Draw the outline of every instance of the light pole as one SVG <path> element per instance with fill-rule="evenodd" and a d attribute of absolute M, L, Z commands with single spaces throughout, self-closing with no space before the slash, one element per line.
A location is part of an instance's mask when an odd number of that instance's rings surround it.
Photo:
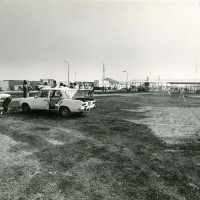
<path fill-rule="evenodd" d="M 103 76 L 102 80 L 103 82 L 103 87 L 104 85 L 105 73 L 105 64 L 103 63 L 102 62 L 103 66 Z"/>
<path fill-rule="evenodd" d="M 64 62 L 68 64 L 68 88 L 69 86 L 69 62 L 65 61 Z"/>
<path fill-rule="evenodd" d="M 76 71 L 75 73 L 75 83 L 76 81 Z"/>
<path fill-rule="evenodd" d="M 127 73 L 127 78 L 126 89 L 128 89 L 128 72 L 126 71 L 122 71 L 126 73 Z"/>

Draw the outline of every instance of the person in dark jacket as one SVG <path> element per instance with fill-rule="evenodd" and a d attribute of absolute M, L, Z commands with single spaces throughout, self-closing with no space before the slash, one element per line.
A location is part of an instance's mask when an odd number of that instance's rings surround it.
<path fill-rule="evenodd" d="M 8 106 L 12 99 L 12 96 L 9 94 L 2 94 L 4 93 L 0 94 L 0 101 L 2 104 L 4 110 L 0 113 L 1 114 L 8 113 Z"/>

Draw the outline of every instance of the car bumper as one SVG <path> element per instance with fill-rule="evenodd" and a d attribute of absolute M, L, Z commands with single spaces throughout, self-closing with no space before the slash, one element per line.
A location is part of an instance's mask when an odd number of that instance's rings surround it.
<path fill-rule="evenodd" d="M 90 106 L 86 106 L 78 109 L 79 112 L 89 111 L 95 109 L 97 107 L 94 105 Z"/>

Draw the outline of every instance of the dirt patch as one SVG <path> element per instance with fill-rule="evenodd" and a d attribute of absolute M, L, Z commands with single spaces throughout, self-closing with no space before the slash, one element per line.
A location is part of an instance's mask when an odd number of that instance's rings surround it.
<path fill-rule="evenodd" d="M 64 145 L 66 143 L 61 141 L 55 140 L 53 140 L 47 139 L 48 142 L 55 145 Z"/>
<path fill-rule="evenodd" d="M 197 133 L 198 132 L 200 128 L 199 124 L 200 122 L 199 117 L 200 119 L 200 110 L 199 112 L 196 108 L 180 107 L 173 107 L 159 108 L 159 107 L 155 109 L 151 109 L 151 112 L 147 112 L 146 114 L 147 118 L 135 119 L 124 119 L 127 121 L 133 122 L 135 123 L 147 125 L 152 129 L 154 134 L 166 142 L 172 144 L 178 143 L 182 143 L 183 142 L 189 138 L 195 138 L 199 137 Z M 138 109 L 138 112 L 145 111 L 145 109 L 141 108 L 142 109 Z M 135 111 L 137 111 L 136 108 Z"/>

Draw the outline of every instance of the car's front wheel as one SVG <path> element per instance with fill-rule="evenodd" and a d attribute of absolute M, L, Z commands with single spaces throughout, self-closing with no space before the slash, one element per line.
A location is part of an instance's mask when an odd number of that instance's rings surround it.
<path fill-rule="evenodd" d="M 24 104 L 22 104 L 22 108 L 23 112 L 27 113 L 30 112 L 30 106 L 26 103 Z"/>
<path fill-rule="evenodd" d="M 67 107 L 62 107 L 60 110 L 61 116 L 65 117 L 69 117 L 71 114 L 71 112 L 69 108 Z"/>

